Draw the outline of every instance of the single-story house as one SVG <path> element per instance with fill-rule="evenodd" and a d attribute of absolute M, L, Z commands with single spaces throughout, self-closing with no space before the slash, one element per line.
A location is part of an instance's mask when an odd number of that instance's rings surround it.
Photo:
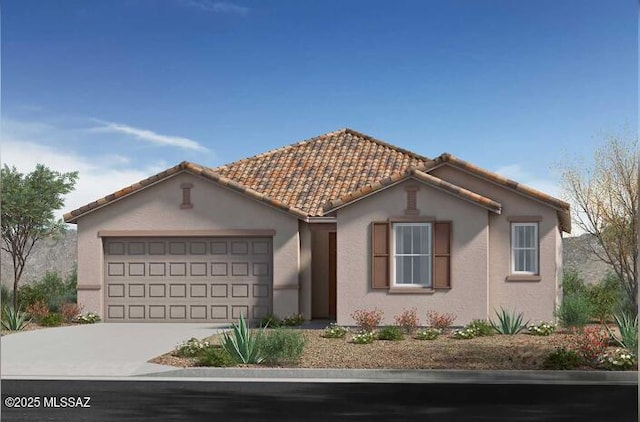
<path fill-rule="evenodd" d="M 215 168 L 184 162 L 64 215 L 66 223 L 78 224 L 78 299 L 87 311 L 97 312 L 106 321 L 229 322 L 242 315 L 254 321 L 272 313 L 281 317 L 300 313 L 306 318 L 335 318 L 339 324 L 353 325 L 352 312 L 362 308 L 384 310 L 384 324 L 402 311 L 416 306 L 423 321 L 426 310 L 456 314 L 455 326 L 465 324 L 474 319 L 491 317 L 499 307 L 520 312 L 533 321 L 554 319 L 554 310 L 561 299 L 562 233 L 571 229 L 569 204 L 447 154 L 431 159 L 346 128 Z"/>

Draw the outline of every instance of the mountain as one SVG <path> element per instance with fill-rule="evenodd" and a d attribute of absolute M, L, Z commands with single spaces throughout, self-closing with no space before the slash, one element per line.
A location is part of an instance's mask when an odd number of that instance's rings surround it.
<path fill-rule="evenodd" d="M 43 277 L 47 271 L 52 271 L 59 272 L 65 279 L 73 270 L 77 261 L 77 234 L 76 230 L 67 230 L 65 234 L 58 240 L 52 239 L 45 239 L 36 244 L 32 252 L 27 261 L 20 283 L 20 285 L 36 281 Z M 12 287 L 13 283 L 13 265 L 11 255 L 4 251 L 0 251 L 0 279 L 3 284 Z"/>

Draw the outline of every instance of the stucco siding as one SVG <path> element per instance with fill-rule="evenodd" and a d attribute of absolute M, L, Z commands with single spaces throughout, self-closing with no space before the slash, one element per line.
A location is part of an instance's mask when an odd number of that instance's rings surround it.
<path fill-rule="evenodd" d="M 231 229 L 254 230 L 274 230 L 273 245 L 273 303 L 273 312 L 280 315 L 298 313 L 299 253 L 298 220 L 294 217 L 188 173 L 181 173 L 170 178 L 86 215 L 78 219 L 78 285 L 103 286 L 103 252 L 102 239 L 98 235 L 98 231 L 119 230 L 153 231 L 158 230 L 226 230 Z M 103 315 L 103 290 L 79 290 L 78 295 L 79 302 L 84 305 L 85 309 Z M 181 186 L 185 183 L 192 183 L 191 198 L 193 208 L 181 209 L 182 193 Z"/>
<path fill-rule="evenodd" d="M 450 312 L 457 315 L 454 325 L 463 325 L 476 318 L 485 318 L 487 314 L 488 298 L 487 284 L 488 274 L 487 260 L 488 242 L 488 211 L 451 195 L 416 181 L 409 180 L 337 210 L 337 319 L 339 324 L 353 325 L 352 312 L 357 309 L 376 307 L 384 311 L 384 324 L 392 324 L 394 316 L 406 309 L 416 307 L 423 323 L 426 311 Z M 452 221 L 451 274 L 451 290 L 438 290 L 430 294 L 397 294 L 384 290 L 371 289 L 370 225 L 372 221 L 383 221 L 393 217 L 403 216 L 407 202 L 405 188 L 407 184 L 419 186 L 417 194 L 417 206 L 421 216 L 434 218 L 443 221 Z"/>
<path fill-rule="evenodd" d="M 524 313 L 525 320 L 538 321 L 542 320 L 549 321 L 554 320 L 554 311 L 558 294 L 561 266 L 561 237 L 558 227 L 557 215 L 555 210 L 539 202 L 455 168 L 445 165 L 433 171 L 432 174 L 445 180 L 486 196 L 502 204 L 502 211 L 500 215 L 492 214 L 489 219 L 489 299 L 490 317 L 494 316 L 493 310 L 502 308 Z M 539 233 L 539 281 L 508 281 L 511 271 L 511 247 L 510 218 L 523 216 L 539 217 L 538 229 Z"/>

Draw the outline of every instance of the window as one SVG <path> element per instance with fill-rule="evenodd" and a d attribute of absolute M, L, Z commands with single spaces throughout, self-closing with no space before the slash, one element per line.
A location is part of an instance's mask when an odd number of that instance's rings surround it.
<path fill-rule="evenodd" d="M 538 223 L 511 223 L 511 272 L 517 274 L 538 274 Z"/>
<path fill-rule="evenodd" d="M 432 253 L 431 249 L 432 241 L 432 223 L 394 223 L 392 226 L 393 230 L 392 243 L 392 250 L 393 254 L 391 271 L 393 284 L 397 286 L 410 286 L 431 287 L 432 283 Z"/>

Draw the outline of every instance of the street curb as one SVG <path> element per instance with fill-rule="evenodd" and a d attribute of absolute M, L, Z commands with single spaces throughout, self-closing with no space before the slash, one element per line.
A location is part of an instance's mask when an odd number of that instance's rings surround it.
<path fill-rule="evenodd" d="M 131 378 L 137 379 L 176 380 L 192 379 L 197 380 L 283 382 L 367 382 L 390 383 L 437 383 L 456 384 L 460 383 L 487 384 L 575 384 L 638 385 L 638 371 L 611 372 L 607 371 L 506 371 L 502 370 L 490 371 L 456 370 L 395 370 L 373 369 L 314 369 L 270 368 L 185 368 L 179 370 L 137 375 Z"/>

